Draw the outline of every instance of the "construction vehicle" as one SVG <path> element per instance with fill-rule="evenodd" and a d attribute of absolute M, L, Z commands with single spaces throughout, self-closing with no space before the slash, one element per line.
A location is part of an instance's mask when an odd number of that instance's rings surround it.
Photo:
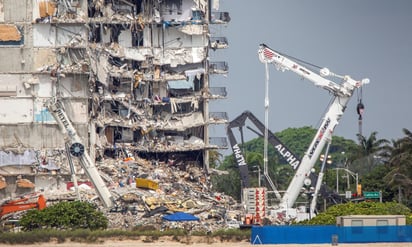
<path fill-rule="evenodd" d="M 243 129 L 248 119 L 256 126 L 259 131 L 254 130 L 249 126 L 246 127 L 260 137 L 264 137 L 263 133 L 265 132 L 265 126 L 254 114 L 249 111 L 245 111 L 230 122 L 227 127 L 227 135 L 232 148 L 233 153 L 238 166 L 241 167 L 240 171 L 241 175 L 242 199 L 242 204 L 246 204 L 245 198 L 247 195 L 244 189 L 250 187 L 248 168 L 244 153 L 241 147 L 244 145 Z M 296 171 L 299 166 L 301 161 L 299 157 L 295 154 L 279 139 L 274 135 L 272 131 L 268 131 L 268 141 L 282 158 Z M 321 170 L 318 174 L 310 173 L 311 187 L 315 187 L 313 193 L 313 197 L 310 208 L 311 216 L 313 216 L 315 210 L 317 198 L 320 190 L 324 173 L 323 174 L 324 162 Z M 260 223 L 258 219 L 260 215 L 256 215 L 256 212 L 251 213 L 246 211 L 242 227 L 249 227 L 255 224 Z M 264 168 L 264 176 L 271 187 L 275 195 L 277 200 L 281 201 L 281 196 L 268 173 L 268 169 L 266 165 Z M 234 136 L 233 129 L 239 128 L 241 140 L 241 146 Z M 325 191 L 328 196 L 335 196 L 328 192 Z"/>
<path fill-rule="evenodd" d="M 32 209 L 36 209 L 41 210 L 45 208 L 46 208 L 46 200 L 44 196 L 43 195 L 39 195 L 37 201 L 38 202 L 28 202 L 30 198 L 25 197 L 20 199 L 12 200 L 8 201 L 1 205 L 0 206 L 0 219 L 5 215 L 21 211 Z"/>
<path fill-rule="evenodd" d="M 265 126 L 254 114 L 249 111 L 245 111 L 240 115 L 231 121 L 230 121 L 227 127 L 227 134 L 236 161 L 239 167 L 242 167 L 241 172 L 241 184 L 243 193 L 242 194 L 242 204 L 246 204 L 245 198 L 246 196 L 244 188 L 250 188 L 250 184 L 248 172 L 248 168 L 244 153 L 241 147 L 244 145 L 243 129 L 248 119 L 255 125 L 260 132 L 256 131 L 249 126 L 245 127 L 258 135 L 258 136 L 264 138 L 263 134 L 265 130 Z M 299 166 L 301 161 L 299 157 L 295 154 L 270 131 L 268 131 L 268 141 L 282 158 L 296 171 Z M 318 174 L 312 173 L 310 174 L 311 186 L 315 188 L 311 192 L 313 197 L 310 206 L 310 215 L 312 218 L 315 214 L 316 203 L 321 187 L 324 174 L 324 170 L 326 159 L 323 159 L 322 168 Z M 255 213 L 245 212 L 245 216 L 241 227 L 251 227 L 252 225 L 256 225 L 259 218 Z M 270 177 L 268 173 L 267 166 L 264 169 L 264 176 L 272 188 L 277 200 L 281 200 L 281 196 Z M 333 200 L 335 196 L 334 191 L 328 191 L 328 188 L 324 188 L 323 197 L 329 197 Z M 233 132 L 233 128 L 238 128 L 240 133 L 241 141 L 241 146 L 237 141 Z M 325 155 L 327 156 L 330 144 L 328 143 Z"/>
<path fill-rule="evenodd" d="M 281 196 L 269 178 L 268 180 L 277 196 L 280 200 L 270 214 L 282 221 L 288 221 L 292 219 L 297 221 L 309 219 L 310 214 L 306 212 L 306 208 L 293 208 L 300 193 L 305 185 L 312 185 L 313 169 L 326 143 L 330 143 L 334 129 L 338 124 L 355 89 L 359 88 L 368 83 L 370 79 L 364 79 L 360 81 L 355 80 L 346 75 L 342 76 L 332 73 L 326 68 L 321 69 L 318 74 L 302 65 L 302 61 L 291 58 L 276 51 L 261 43 L 258 52 L 260 61 L 266 65 L 266 70 L 269 64 L 273 64 L 278 70 L 283 71 L 289 70 L 296 73 L 304 78 L 309 80 L 317 86 L 324 88 L 333 95 L 333 100 L 328 109 L 316 134 L 300 162 L 293 165 L 296 171 L 285 193 Z M 289 150 L 261 123 L 251 113 L 244 113 L 229 124 L 228 131 L 228 135 L 232 148 L 241 176 L 242 188 L 247 188 L 250 186 L 247 163 L 242 151 L 236 141 L 231 130 L 234 127 L 242 127 L 246 118 L 250 118 L 259 129 L 260 131 L 265 133 L 265 141 L 282 148 L 276 150 L 286 150 L 287 157 L 293 160 L 296 156 Z M 343 80 L 340 84 L 330 80 L 325 77 L 334 77 Z M 321 176 L 316 187 L 316 197 L 323 176 Z M 316 199 L 312 201 L 311 209 L 312 217 L 316 201 Z M 266 98 L 266 105 L 269 105 Z M 268 71 L 266 73 L 268 81 Z"/>
<path fill-rule="evenodd" d="M 71 155 L 78 158 L 80 163 L 86 174 L 93 184 L 99 197 L 103 204 L 107 208 L 112 208 L 115 203 L 114 199 L 103 180 L 98 171 L 95 165 L 92 161 L 83 144 L 81 139 L 66 113 L 62 103 L 55 98 L 50 99 L 46 105 L 49 111 L 52 115 L 58 124 L 66 138 L 66 145 L 68 146 L 68 150 Z M 69 161 L 71 161 L 71 157 L 69 157 Z"/>
<path fill-rule="evenodd" d="M 297 209 L 294 209 L 293 207 L 304 185 L 308 183 L 309 177 L 326 143 L 330 142 L 335 128 L 338 124 L 355 90 L 369 83 L 369 79 L 355 80 L 347 75 L 344 76 L 333 73 L 328 68 L 323 68 L 316 72 L 302 65 L 303 61 L 291 57 L 283 54 L 270 48 L 264 44 L 260 44 L 258 51 L 259 60 L 266 65 L 266 70 L 269 64 L 273 64 L 277 70 L 284 71 L 291 71 L 306 79 L 310 80 L 314 85 L 322 88 L 328 91 L 332 94 L 333 98 L 315 136 L 304 155 L 301 162 L 294 175 L 287 189 L 283 195 L 275 212 L 283 214 L 286 219 L 297 218 Z M 339 78 L 342 82 L 338 83 L 328 79 L 330 77 Z M 266 79 L 268 82 L 268 70 L 266 73 Z"/>
<path fill-rule="evenodd" d="M 258 188 L 250 188 L 249 171 L 245 156 L 242 147 L 244 142 L 243 129 L 248 119 L 257 127 L 258 131 L 255 130 L 248 126 L 246 127 L 262 138 L 266 128 L 264 124 L 256 118 L 256 116 L 249 111 L 244 111 L 243 113 L 228 123 L 226 131 L 233 153 L 235 159 L 240 171 L 241 180 L 242 196 L 241 200 L 245 208 L 245 215 L 242 228 L 262 223 L 259 221 L 266 216 L 261 214 L 264 212 L 256 212 L 256 201 L 251 203 L 252 206 L 250 211 L 248 205 L 248 198 L 253 197 L 252 201 L 256 199 L 255 195 Z M 286 146 L 270 131 L 268 131 L 268 141 L 285 161 L 295 170 L 299 167 L 300 161 L 299 157 L 296 155 Z M 268 172 L 267 166 L 265 166 L 263 170 L 264 176 L 271 187 L 277 199 L 280 200 L 281 196 L 272 180 L 271 179 Z M 240 133 L 241 143 L 242 145 L 237 141 L 233 132 L 233 128 L 238 128 Z"/>
<path fill-rule="evenodd" d="M 248 174 L 248 169 L 244 155 L 241 149 L 238 144 L 234 135 L 232 129 L 238 127 L 240 132 L 242 141 L 243 143 L 243 129 L 242 129 L 245 125 L 247 118 L 257 127 L 260 132 L 264 133 L 266 128 L 264 124 L 259 121 L 250 111 L 245 111 L 240 115 L 231 121 L 230 122 L 227 127 L 227 134 L 230 143 L 238 166 L 240 171 L 242 186 L 244 188 L 250 187 L 250 184 Z M 298 168 L 300 163 L 300 159 L 271 132 L 269 131 L 268 141 L 272 144 L 275 149 L 294 169 Z M 274 190 L 273 182 L 267 175 L 267 171 L 264 171 L 264 174 L 269 181 L 269 182 Z M 255 131 L 249 127 L 247 127 L 260 136 L 262 136 L 262 134 Z M 280 199 L 280 193 L 276 196 Z"/>

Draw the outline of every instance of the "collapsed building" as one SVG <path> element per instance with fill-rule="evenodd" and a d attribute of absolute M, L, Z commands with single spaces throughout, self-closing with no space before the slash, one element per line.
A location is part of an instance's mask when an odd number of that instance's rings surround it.
<path fill-rule="evenodd" d="M 121 182 L 122 177 L 111 178 L 109 169 L 124 170 L 116 163 L 108 160 L 143 160 L 153 165 L 165 165 L 200 168 L 205 174 L 209 173 L 209 151 L 227 148 L 226 137 L 210 137 L 209 126 L 227 123 L 228 117 L 226 112 L 210 112 L 209 101 L 224 99 L 227 93 L 225 88 L 219 86 L 219 76 L 228 72 L 228 64 L 223 61 L 211 61 L 210 53 L 229 46 L 225 37 L 214 37 L 210 30 L 211 25 L 226 25 L 230 20 L 228 12 L 219 12 L 219 0 L 46 0 L 17 2 L 4 0 L 0 2 L 0 54 L 2 58 L 0 69 L 0 196 L 4 198 L 37 191 L 65 187 L 71 179 L 71 173 L 84 174 L 83 169 L 67 150 L 66 145 L 70 134 L 60 127 L 48 108 L 48 102 L 58 102 L 81 138 L 85 149 L 107 183 Z M 69 168 L 72 159 L 74 164 L 74 169 Z"/>

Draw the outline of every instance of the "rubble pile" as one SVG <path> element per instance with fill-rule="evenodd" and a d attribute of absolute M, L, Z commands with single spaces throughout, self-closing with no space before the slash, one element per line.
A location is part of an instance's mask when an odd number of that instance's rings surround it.
<path fill-rule="evenodd" d="M 101 173 L 115 199 L 115 207 L 110 209 L 102 207 L 95 191 L 90 184 L 79 180 L 78 195 L 72 186 L 70 190 L 48 191 L 44 192 L 49 203 L 65 200 L 75 200 L 78 196 L 83 200 L 96 203 L 109 219 L 109 228 L 124 229 L 131 229 L 136 226 L 150 226 L 154 229 L 161 230 L 172 228 L 183 228 L 190 231 L 212 231 L 227 227 L 227 222 L 232 222 L 239 219 L 241 215 L 241 208 L 232 197 L 213 191 L 209 177 L 204 170 L 195 165 L 179 163 L 175 164 L 169 164 L 165 162 L 153 162 L 140 158 L 130 158 L 124 159 L 107 159 L 98 166 Z M 199 221 L 167 221 L 162 217 L 176 212 L 184 212 L 197 217 Z M 137 184 L 136 181 L 148 181 L 152 184 Z"/>

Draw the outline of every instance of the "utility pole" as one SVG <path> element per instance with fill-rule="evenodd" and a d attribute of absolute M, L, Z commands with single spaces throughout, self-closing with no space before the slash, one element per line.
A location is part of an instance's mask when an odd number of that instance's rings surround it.
<path fill-rule="evenodd" d="M 339 196 L 339 171 L 338 173 L 339 169 L 336 169 L 336 191 Z"/>

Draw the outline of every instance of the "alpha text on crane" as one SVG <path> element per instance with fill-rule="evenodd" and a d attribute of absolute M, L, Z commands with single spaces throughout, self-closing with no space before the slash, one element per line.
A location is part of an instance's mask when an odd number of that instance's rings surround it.
<path fill-rule="evenodd" d="M 275 146 L 275 148 L 288 163 L 296 170 L 300 163 L 298 159 L 285 148 L 282 144 L 279 144 Z"/>
<path fill-rule="evenodd" d="M 233 147 L 233 149 L 236 161 L 239 167 L 240 166 L 247 165 L 247 164 L 243 155 L 238 145 L 239 144 L 235 144 Z"/>

